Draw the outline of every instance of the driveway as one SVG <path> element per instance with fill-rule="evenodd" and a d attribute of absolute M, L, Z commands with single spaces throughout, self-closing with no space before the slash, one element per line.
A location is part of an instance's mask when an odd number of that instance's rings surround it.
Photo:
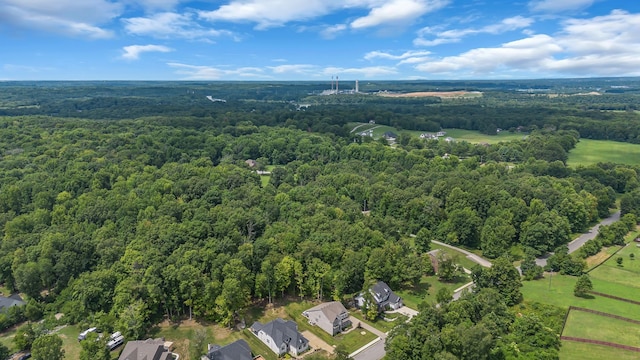
<path fill-rule="evenodd" d="M 417 315 L 418 315 L 418 311 L 417 311 L 406 306 L 404 306 L 400 308 L 395 310 L 390 311 L 386 311 L 386 313 L 398 313 L 406 316 L 409 318 L 408 320 Z"/>
<path fill-rule="evenodd" d="M 326 351 L 330 354 L 333 354 L 334 350 L 333 346 L 330 345 L 320 338 L 314 334 L 307 330 L 306 330 L 302 332 L 302 335 L 309 340 L 309 344 L 311 348 L 316 349 L 322 349 Z"/>
<path fill-rule="evenodd" d="M 383 332 L 364 322 L 350 315 L 349 320 L 354 324 L 354 328 L 357 324 L 360 324 L 360 327 L 372 333 L 381 338 L 386 339 L 387 335 Z"/>
<path fill-rule="evenodd" d="M 464 254 L 467 258 L 476 263 L 479 264 L 484 267 L 491 267 L 491 264 L 492 265 L 490 261 L 470 252 L 451 245 L 434 240 L 430 241 L 436 244 L 442 246 L 455 250 Z"/>

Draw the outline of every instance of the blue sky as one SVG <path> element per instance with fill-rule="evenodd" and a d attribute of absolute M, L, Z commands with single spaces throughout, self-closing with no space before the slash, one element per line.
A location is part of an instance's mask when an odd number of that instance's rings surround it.
<path fill-rule="evenodd" d="M 640 76 L 640 1 L 632 0 L 200 0 L 0 0 L 0 80 L 330 80 L 333 75 L 345 80 L 464 79 L 494 79 L 617 76 Z"/>

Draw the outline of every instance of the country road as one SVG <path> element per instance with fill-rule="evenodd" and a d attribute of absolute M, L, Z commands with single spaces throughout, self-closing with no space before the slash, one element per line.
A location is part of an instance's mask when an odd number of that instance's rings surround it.
<path fill-rule="evenodd" d="M 620 211 L 617 211 L 609 217 L 604 219 L 586 232 L 575 239 L 568 244 L 569 251 L 567 252 L 572 253 L 576 251 L 581 247 L 589 240 L 593 239 L 597 236 L 598 232 L 600 226 L 605 225 L 609 225 L 619 220 L 620 218 Z M 536 264 L 543 267 L 546 266 L 548 257 L 552 254 L 545 254 L 544 256 L 536 259 Z"/>

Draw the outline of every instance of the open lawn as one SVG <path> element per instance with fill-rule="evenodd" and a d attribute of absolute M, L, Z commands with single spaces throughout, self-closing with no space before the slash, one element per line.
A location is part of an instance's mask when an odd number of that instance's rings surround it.
<path fill-rule="evenodd" d="M 640 326 L 629 322 L 589 313 L 581 311 L 570 311 L 564 330 L 562 335 L 603 341 L 632 346 L 637 346 L 640 339 Z"/>
<path fill-rule="evenodd" d="M 466 141 L 470 143 L 486 143 L 493 144 L 501 142 L 506 142 L 514 140 L 521 140 L 528 134 L 522 133 L 512 133 L 504 130 L 496 135 L 491 135 L 483 134 L 477 131 L 458 129 L 443 129 L 446 133 L 445 137 L 451 137 L 455 140 L 460 141 Z M 390 131 L 398 134 L 403 133 L 407 133 L 413 136 L 418 136 L 426 131 L 400 130 L 393 127 L 381 124 L 355 123 L 349 123 L 348 125 L 352 129 L 356 127 L 358 128 L 352 133 L 359 133 L 373 128 L 373 137 L 376 139 L 380 137 L 386 132 Z"/>
<path fill-rule="evenodd" d="M 571 276 L 554 274 L 549 282 L 549 275 L 547 272 L 544 279 L 523 282 L 522 292 L 525 299 L 529 301 L 534 301 L 553 305 L 568 309 L 571 305 L 600 311 L 625 317 L 640 320 L 640 306 L 616 300 L 598 296 L 591 298 L 582 298 L 574 296 L 573 291 L 577 278 Z M 601 291 L 597 286 L 593 286 L 595 291 Z"/>
<path fill-rule="evenodd" d="M 205 325 L 192 321 L 185 321 L 179 324 L 171 324 L 167 322 L 160 323 L 151 336 L 156 337 L 164 337 L 166 340 L 174 342 L 175 352 L 180 355 L 180 359 L 189 360 L 197 360 L 191 358 L 189 353 L 190 349 L 190 339 L 193 339 L 195 331 L 205 331 L 207 335 L 206 342 L 221 345 L 226 345 L 240 339 L 244 339 L 249 345 L 253 353 L 261 355 L 268 360 L 276 360 L 277 356 L 264 344 L 254 336 L 246 329 L 241 331 L 220 327 L 217 325 Z"/>
<path fill-rule="evenodd" d="M 357 329 L 346 334 L 340 334 L 333 337 L 318 327 L 310 325 L 307 318 L 302 315 L 303 311 L 318 304 L 307 301 L 303 301 L 301 302 L 291 302 L 285 306 L 285 310 L 288 316 L 297 323 L 300 331 L 308 330 L 323 340 L 330 345 L 335 346 L 342 344 L 349 353 L 353 352 L 376 338 L 377 336 L 363 329 Z M 352 315 L 357 311 L 349 311 Z M 366 333 L 363 336 L 362 332 Z"/>
<path fill-rule="evenodd" d="M 628 360 L 638 360 L 638 353 L 630 351 L 604 346 L 600 345 L 581 343 L 570 341 L 563 341 L 560 350 L 560 360 L 600 360 L 605 359 Z"/>
<path fill-rule="evenodd" d="M 471 281 L 469 276 L 466 275 L 458 278 L 452 282 L 442 282 L 438 280 L 437 276 L 423 276 L 419 284 L 414 287 L 405 288 L 395 291 L 402 299 L 405 305 L 413 309 L 417 310 L 419 304 L 423 302 L 432 303 L 436 303 L 436 293 L 442 288 L 448 288 L 451 292 L 463 285 Z"/>
<path fill-rule="evenodd" d="M 400 315 L 396 317 L 394 321 L 386 321 L 378 317 L 374 322 L 364 319 L 363 314 L 359 311 L 353 311 L 349 313 L 354 317 L 363 322 L 368 324 L 377 329 L 385 333 L 391 330 L 397 325 L 404 321 L 406 321 L 407 317 Z"/>
<path fill-rule="evenodd" d="M 453 256 L 457 258 L 457 263 L 470 271 L 477 263 L 467 258 L 466 255 L 460 252 L 453 249 L 436 244 L 432 243 L 430 248 L 433 250 L 438 249 L 443 252 L 450 256 Z"/>
<path fill-rule="evenodd" d="M 623 164 L 636 165 L 640 164 L 640 145 L 634 144 L 611 141 L 600 140 L 580 139 L 579 143 L 569 153 L 567 164 L 571 166 L 586 165 L 595 164 L 599 162 L 610 162 Z"/>

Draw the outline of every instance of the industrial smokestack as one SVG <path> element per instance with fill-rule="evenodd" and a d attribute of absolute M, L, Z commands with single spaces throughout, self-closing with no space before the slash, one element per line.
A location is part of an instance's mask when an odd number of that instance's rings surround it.
<path fill-rule="evenodd" d="M 359 82 L 357 79 L 355 82 L 355 93 L 358 93 L 359 91 Z"/>
<path fill-rule="evenodd" d="M 336 76 L 336 95 L 339 91 L 339 88 L 338 87 L 339 83 L 338 76 Z"/>

